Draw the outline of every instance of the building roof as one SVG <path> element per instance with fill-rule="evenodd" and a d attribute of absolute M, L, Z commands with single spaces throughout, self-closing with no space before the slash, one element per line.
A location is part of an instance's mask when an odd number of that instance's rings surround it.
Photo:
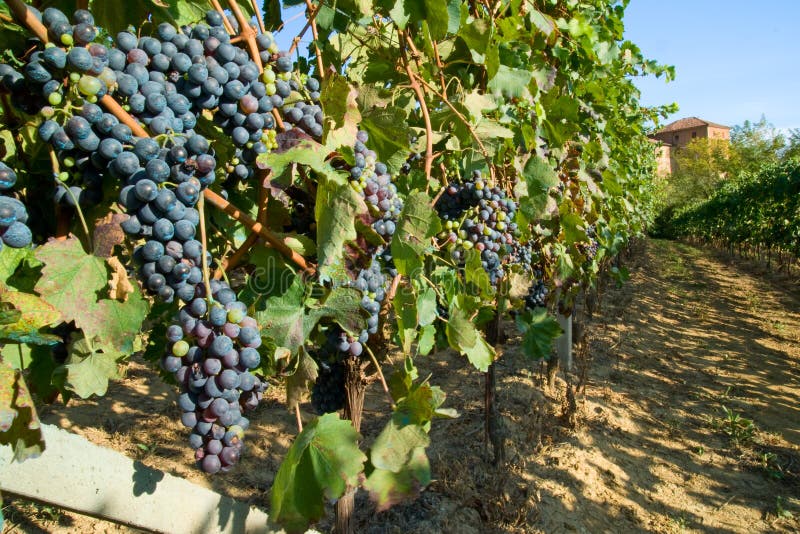
<path fill-rule="evenodd" d="M 703 120 L 696 117 L 688 117 L 672 122 L 656 132 L 656 134 L 664 132 L 678 131 L 680 130 L 705 126 L 717 127 L 718 128 L 730 129 L 730 127 L 708 121 Z"/>

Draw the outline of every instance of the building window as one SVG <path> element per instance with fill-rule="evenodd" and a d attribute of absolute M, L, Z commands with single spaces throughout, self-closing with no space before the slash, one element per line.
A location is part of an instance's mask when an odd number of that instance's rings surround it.
<path fill-rule="evenodd" d="M 679 135 L 677 134 L 675 134 L 674 137 L 675 142 L 677 142 L 679 139 Z"/>
<path fill-rule="evenodd" d="M 695 131 L 693 131 L 691 136 L 692 138 L 696 138 L 697 136 L 697 132 Z"/>

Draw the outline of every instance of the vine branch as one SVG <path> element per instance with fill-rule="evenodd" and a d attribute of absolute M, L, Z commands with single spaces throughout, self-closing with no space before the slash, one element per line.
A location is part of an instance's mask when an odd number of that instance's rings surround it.
<path fill-rule="evenodd" d="M 411 87 L 415 93 L 418 100 L 425 124 L 426 134 L 425 174 L 427 179 L 431 179 L 431 175 L 433 156 L 433 131 L 429 113 L 425 99 L 425 94 L 410 66 L 404 42 L 409 42 L 410 40 L 403 30 L 398 30 L 402 63 L 408 76 Z"/>

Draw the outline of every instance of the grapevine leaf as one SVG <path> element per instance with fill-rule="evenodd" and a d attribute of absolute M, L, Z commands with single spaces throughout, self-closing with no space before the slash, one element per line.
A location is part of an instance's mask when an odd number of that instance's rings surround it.
<path fill-rule="evenodd" d="M 6 343 L 0 351 L 0 358 L 14 369 L 23 370 L 29 367 L 33 361 L 33 357 L 31 347 L 24 343 Z"/>
<path fill-rule="evenodd" d="M 523 97 L 527 92 L 527 87 L 531 80 L 532 74 L 529 70 L 513 68 L 501 64 L 498 68 L 497 72 L 486 88 L 494 94 L 502 94 L 508 97 Z"/>
<path fill-rule="evenodd" d="M 300 277 L 294 277 L 293 282 L 283 294 L 272 296 L 266 300 L 264 309 L 255 312 L 255 318 L 259 325 L 263 335 L 274 340 L 276 345 L 287 347 L 294 353 L 304 342 L 306 337 L 304 328 L 305 308 L 304 310 L 305 287 Z"/>
<path fill-rule="evenodd" d="M 369 146 L 377 153 L 377 159 L 387 164 L 390 169 L 397 169 L 406 159 L 410 151 L 408 141 L 409 131 L 406 112 L 398 107 L 382 107 L 377 105 L 362 111 L 362 120 L 359 127 L 369 133 Z"/>
<path fill-rule="evenodd" d="M 336 180 L 336 173 L 326 161 L 329 152 L 328 148 L 310 139 L 298 139 L 286 150 L 260 154 L 257 161 L 259 167 L 268 167 L 272 169 L 275 183 L 289 185 L 291 181 L 286 179 L 285 174 L 287 169 L 294 164 L 306 165 L 315 171 Z"/>
<path fill-rule="evenodd" d="M 422 268 L 422 258 L 424 253 L 430 246 L 431 238 L 441 231 L 441 223 L 439 217 L 431 206 L 431 199 L 427 194 L 420 192 L 413 192 L 408 197 L 400 217 L 395 237 L 392 241 L 391 249 L 395 264 L 399 272 L 404 275 L 409 275 Z"/>
<path fill-rule="evenodd" d="M 410 424 L 403 425 L 397 422 L 397 417 L 393 417 L 387 424 L 375 440 L 370 452 L 370 461 L 374 467 L 398 473 L 408 460 L 413 450 L 419 447 L 427 447 L 430 443 L 430 439 L 424 428 L 420 425 Z"/>
<path fill-rule="evenodd" d="M 349 184 L 327 180 L 322 180 L 318 186 L 316 200 L 316 210 L 319 268 L 320 280 L 324 281 L 341 278 L 341 272 L 344 253 L 344 244 L 357 238 L 354 220 L 367 209 L 363 201 L 355 192 Z"/>
<path fill-rule="evenodd" d="M 318 367 L 315 361 L 308 354 L 302 346 L 299 351 L 298 357 L 294 373 L 286 378 L 287 402 L 287 407 L 292 410 L 305 396 L 309 390 L 309 384 L 315 382 L 318 375 Z"/>
<path fill-rule="evenodd" d="M 263 20 L 266 31 L 275 31 L 283 24 L 282 17 L 282 13 L 280 0 L 265 0 L 263 7 Z"/>
<path fill-rule="evenodd" d="M 395 0 L 394 5 L 389 11 L 389 15 L 399 29 L 404 30 L 410 18 L 410 13 L 406 5 L 408 0 Z"/>
<path fill-rule="evenodd" d="M 561 215 L 560 220 L 561 227 L 564 233 L 564 244 L 570 244 L 585 241 L 588 239 L 584 227 L 585 224 L 581 216 L 575 213 L 570 213 L 568 212 Z"/>
<path fill-rule="evenodd" d="M 336 499 L 342 495 L 348 486 L 355 486 L 367 457 L 358 449 L 358 442 L 361 438 L 348 420 L 340 420 L 338 414 L 332 413 L 320 417 L 307 424 L 288 451 L 276 475 L 272 490 L 271 507 L 273 517 L 289 532 L 303 532 L 310 523 L 322 517 L 324 513 L 325 499 Z"/>
<path fill-rule="evenodd" d="M 395 318 L 397 325 L 397 334 L 401 342 L 404 354 L 410 354 L 412 344 L 416 337 L 416 330 L 418 322 L 416 302 L 412 293 L 402 289 L 396 294 L 392 303 L 395 310 Z"/>
<path fill-rule="evenodd" d="M 399 399 L 406 397 L 410 392 L 414 382 L 418 377 L 418 371 L 414 365 L 413 360 L 409 355 L 405 357 L 403 367 L 394 371 L 390 377 L 388 384 L 392 398 Z"/>
<path fill-rule="evenodd" d="M 522 349 L 525 356 L 533 360 L 549 359 L 554 340 L 562 334 L 563 332 L 556 319 L 547 313 L 546 309 L 542 308 L 538 308 L 534 310 L 527 310 L 523 313 L 517 316 L 516 321 L 517 327 L 523 335 Z"/>
<path fill-rule="evenodd" d="M 37 258 L 45 264 L 41 278 L 35 287 L 36 292 L 60 312 L 63 320 L 68 321 L 78 319 L 96 304 L 98 294 L 107 284 L 107 275 L 104 261 L 100 258 L 85 253 L 78 239 L 72 237 L 62 241 L 51 241 L 40 247 L 36 254 Z"/>
<path fill-rule="evenodd" d="M 38 417 L 33 401 L 25 383 L 21 372 L 12 368 L 4 362 L 0 361 L 0 445 L 11 445 L 13 452 L 13 460 L 21 462 L 29 458 L 36 458 L 44 451 L 45 446 Z"/>
<path fill-rule="evenodd" d="M 306 334 L 310 333 L 319 320 L 325 317 L 331 318 L 335 321 L 346 331 L 351 334 L 356 334 L 365 328 L 366 320 L 361 311 L 360 305 L 362 294 L 358 289 L 346 287 L 339 287 L 332 290 L 319 306 L 311 308 L 307 315 L 304 326 Z"/>
<path fill-rule="evenodd" d="M 435 321 L 438 316 L 437 307 L 437 298 L 435 290 L 431 287 L 427 287 L 419 293 L 416 304 L 417 308 L 418 322 L 420 326 L 425 326 L 430 325 Z"/>
<path fill-rule="evenodd" d="M 420 492 L 431 482 L 431 474 L 429 461 L 423 447 L 418 447 L 412 451 L 411 456 L 398 472 L 381 469 L 376 469 L 371 472 L 364 484 L 364 488 L 370 493 L 370 497 L 375 504 L 377 511 L 385 511 L 394 505 L 408 500 L 412 500 L 419 496 Z"/>
<path fill-rule="evenodd" d="M 426 355 L 430 353 L 434 346 L 436 341 L 436 329 L 435 325 L 430 324 L 424 326 L 420 329 L 419 338 L 417 349 L 419 354 Z"/>
<path fill-rule="evenodd" d="M 331 76 L 325 79 L 322 89 L 320 99 L 325 118 L 329 123 L 326 128 L 325 144 L 332 150 L 336 150 L 343 146 L 350 146 L 354 144 L 360 120 L 360 115 L 356 99 L 358 93 L 353 87 L 349 85 L 344 77 L 338 76 Z"/>
<path fill-rule="evenodd" d="M 139 289 L 136 286 L 125 302 L 121 302 L 117 300 L 105 299 L 99 301 L 90 309 L 88 313 L 77 318 L 76 325 L 91 339 L 97 337 L 103 344 L 103 349 L 107 344 L 116 351 L 126 354 L 134 353 L 134 341 L 136 334 L 140 331 L 142 323 L 148 311 L 147 301 L 143 298 Z"/>
<path fill-rule="evenodd" d="M 49 345 L 58 341 L 58 337 L 39 331 L 44 327 L 57 323 L 61 315 L 55 308 L 34 294 L 12 291 L 0 284 L 0 302 L 5 306 L 10 306 L 11 310 L 4 310 L 2 315 L 5 320 L 0 321 L 0 340 L 8 340 L 19 343 L 29 343 Z"/>
<path fill-rule="evenodd" d="M 105 395 L 110 379 L 119 378 L 117 361 L 123 355 L 112 350 L 96 349 L 88 339 L 81 338 L 71 343 L 70 352 L 65 365 L 55 371 L 54 381 L 65 390 L 75 393 L 82 398 L 87 398 L 94 394 L 101 396 Z"/>
<path fill-rule="evenodd" d="M 494 289 L 490 281 L 488 274 L 482 265 L 480 252 L 474 249 L 467 250 L 465 266 L 465 277 L 467 284 L 478 290 L 475 294 L 485 297 L 489 297 L 494 293 Z"/>
<path fill-rule="evenodd" d="M 519 201 L 520 211 L 530 220 L 535 220 L 541 217 L 547 205 L 549 187 L 554 187 L 558 182 L 558 176 L 555 170 L 544 160 L 532 155 L 527 161 L 522 172 L 524 180 L 520 180 L 515 187 L 515 194 Z"/>
<path fill-rule="evenodd" d="M 451 306 L 446 331 L 448 341 L 451 347 L 465 355 L 475 368 L 485 373 L 495 357 L 494 348 L 490 346 L 479 332 L 467 315 L 465 311 L 455 306 Z"/>
<path fill-rule="evenodd" d="M 21 248 L 3 247 L 0 251 L 0 281 L 7 283 L 9 279 L 17 270 L 24 261 L 35 261 L 33 249 L 29 248 Z"/>

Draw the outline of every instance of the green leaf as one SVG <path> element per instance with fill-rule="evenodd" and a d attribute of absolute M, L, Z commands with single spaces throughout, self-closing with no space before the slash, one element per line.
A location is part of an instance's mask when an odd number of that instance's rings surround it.
<path fill-rule="evenodd" d="M 431 206 L 431 199 L 427 194 L 420 192 L 413 192 L 407 197 L 391 247 L 393 257 L 398 271 L 404 275 L 409 275 L 422 267 L 422 256 L 431 245 L 431 238 L 441 231 L 441 222 L 435 211 Z"/>
<path fill-rule="evenodd" d="M 404 162 L 410 152 L 408 140 L 410 132 L 407 122 L 407 113 L 399 107 L 390 106 L 384 107 L 375 106 L 362 110 L 362 120 L 359 127 L 369 134 L 368 146 L 377 153 L 377 160 L 385 162 L 392 167 L 397 168 Z"/>
<path fill-rule="evenodd" d="M 14 461 L 21 462 L 29 458 L 36 458 L 44 451 L 45 446 L 38 417 L 33 401 L 25 383 L 21 372 L 12 368 L 4 362 L 0 361 L 0 445 L 11 445 Z"/>
<path fill-rule="evenodd" d="M 347 420 L 340 420 L 338 414 L 332 413 L 321 416 L 307 424 L 290 448 L 275 477 L 271 497 L 271 510 L 273 518 L 289 532 L 300 532 L 305 530 L 309 524 L 323 517 L 325 500 L 336 499 L 343 495 L 348 486 L 353 488 L 358 482 L 358 476 L 363 470 L 366 457 L 357 446 L 361 437 Z"/>
<path fill-rule="evenodd" d="M 487 89 L 494 94 L 501 94 L 507 97 L 522 97 L 526 95 L 528 85 L 531 81 L 532 75 L 531 71 L 524 69 L 511 68 L 506 65 L 501 64 L 493 78 L 488 82 Z"/>
<path fill-rule="evenodd" d="M 107 273 L 104 260 L 85 253 L 79 240 L 72 237 L 62 241 L 50 241 L 37 250 L 36 257 L 44 263 L 41 278 L 34 288 L 43 298 L 60 312 L 64 322 L 79 319 L 93 308 L 98 299 L 97 294 L 107 285 Z"/>
<path fill-rule="evenodd" d="M 318 367 L 314 359 L 310 357 L 304 348 L 301 346 L 297 356 L 294 373 L 286 377 L 287 408 L 292 409 L 305 397 L 309 390 L 309 385 L 315 382 L 318 375 Z"/>
<path fill-rule="evenodd" d="M 60 338 L 40 331 L 44 327 L 60 322 L 61 314 L 50 304 L 33 294 L 9 290 L 0 283 L 0 303 L 3 307 L 10 306 L 11 308 L 3 310 L 2 316 L 6 319 L 0 322 L 0 340 L 7 340 L 19 343 L 28 343 L 48 345 L 56 343 Z"/>
<path fill-rule="evenodd" d="M 471 321 L 465 311 L 452 305 L 446 331 L 448 341 L 451 347 L 465 355 L 475 368 L 485 373 L 496 356 L 494 348 L 489 345 Z"/>
<path fill-rule="evenodd" d="M 283 23 L 281 15 L 282 12 L 280 0 L 265 0 L 262 7 L 263 11 L 263 20 L 266 31 L 276 31 Z"/>
<path fill-rule="evenodd" d="M 110 379 L 120 378 L 117 362 L 122 355 L 117 352 L 100 350 L 95 348 L 90 341 L 85 338 L 80 338 L 72 343 L 66 364 L 55 372 L 59 383 L 63 388 L 76 394 L 82 398 L 87 398 L 94 394 L 101 396 L 105 395 Z"/>
<path fill-rule="evenodd" d="M 431 481 L 431 472 L 428 458 L 422 446 L 413 450 L 410 456 L 399 471 L 395 472 L 382 469 L 376 469 L 371 472 L 364 484 L 364 488 L 369 491 L 371 500 L 375 503 L 378 512 L 386 510 L 399 503 L 417 498 L 421 492 Z"/>
<path fill-rule="evenodd" d="M 208 3 L 197 0 L 182 0 L 178 2 L 166 2 L 162 0 L 125 0 L 124 13 L 120 13 L 119 4 L 105 0 L 90 0 L 89 9 L 93 14 L 97 25 L 107 30 L 109 34 L 113 35 L 127 28 L 128 24 L 149 21 L 152 25 L 156 26 L 162 22 L 168 22 L 177 26 L 201 20 L 209 8 Z M 253 14 L 248 2 L 240 2 L 241 7 L 248 17 Z"/>
<path fill-rule="evenodd" d="M 444 38 L 450 25 L 450 14 L 447 3 L 442 0 L 424 0 L 424 5 L 425 15 L 424 19 L 429 26 L 432 39 L 437 40 Z"/>
<path fill-rule="evenodd" d="M 546 309 L 542 308 L 538 308 L 533 310 L 527 310 L 523 313 L 517 316 L 516 321 L 517 327 L 523 335 L 522 349 L 525 356 L 533 360 L 540 360 L 549 358 L 552 350 L 553 341 L 563 333 L 563 331 L 555 318 L 548 314 Z"/>
<path fill-rule="evenodd" d="M 395 318 L 397 325 L 397 332 L 404 354 L 410 354 L 412 344 L 416 337 L 416 333 L 418 321 L 416 302 L 412 293 L 404 288 L 400 288 L 395 297 L 392 303 L 395 310 Z"/>
<path fill-rule="evenodd" d="M 7 283 L 9 279 L 17 270 L 24 261 L 31 262 L 38 263 L 34 255 L 34 250 L 30 248 L 13 248 L 4 246 L 0 251 L 0 281 Z"/>
<path fill-rule="evenodd" d="M 389 15 L 399 29 L 404 30 L 411 16 L 410 11 L 407 7 L 408 0 L 395 0 L 394 5 L 389 11 Z"/>
<path fill-rule="evenodd" d="M 330 318 L 336 322 L 347 332 L 355 335 L 366 327 L 366 319 L 361 310 L 362 293 L 355 288 L 343 287 L 337 287 L 332 290 L 319 305 L 310 308 L 304 326 L 306 332 L 310 332 L 317 323 L 323 318 Z"/>
<path fill-rule="evenodd" d="M 127 300 L 123 302 L 117 300 L 105 299 L 98 301 L 90 313 L 76 320 L 76 326 L 82 328 L 87 337 L 91 339 L 95 337 L 100 341 L 102 349 L 108 344 L 113 350 L 126 354 L 133 354 L 135 337 L 140 330 L 149 308 L 147 301 L 143 298 L 136 284 L 133 292 L 129 294 Z"/>
<path fill-rule="evenodd" d="M 353 147 L 361 118 L 356 100 L 358 93 L 347 81 L 343 76 L 333 75 L 326 78 L 323 84 L 320 99 L 327 124 L 326 129 L 325 144 L 332 152 L 342 147 Z"/>
<path fill-rule="evenodd" d="M 421 426 L 413 424 L 401 425 L 393 417 L 377 437 L 370 451 L 370 461 L 374 467 L 394 472 L 399 472 L 408 460 L 413 450 L 419 447 L 427 447 L 430 443 L 430 439 L 425 429 Z"/>
<path fill-rule="evenodd" d="M 317 234 L 319 269 L 320 280 L 342 279 L 342 274 L 345 243 L 356 239 L 355 219 L 360 215 L 366 212 L 366 205 L 349 184 L 335 182 L 331 180 L 323 180 L 318 186 L 316 198 L 316 206 Z"/>
<path fill-rule="evenodd" d="M 436 329 L 435 325 L 425 325 L 420 330 L 417 349 L 419 354 L 424 355 L 428 355 L 435 345 L 436 339 Z"/>
<path fill-rule="evenodd" d="M 477 293 L 472 293 L 478 296 L 485 298 L 489 298 L 493 295 L 495 291 L 492 285 L 488 274 L 482 265 L 481 257 L 481 253 L 473 248 L 466 252 L 466 260 L 464 269 L 466 281 L 468 285 L 477 290 Z"/>
<path fill-rule="evenodd" d="M 416 303 L 418 319 L 418 324 L 421 326 L 426 326 L 432 324 L 438 316 L 437 305 L 437 296 L 435 290 L 431 287 L 427 287 L 419 292 Z"/>
<path fill-rule="evenodd" d="M 295 353 L 299 347 L 303 345 L 307 336 L 304 328 L 305 310 L 304 304 L 305 296 L 305 285 L 300 277 L 295 276 L 290 286 L 283 294 L 272 296 L 266 300 L 264 309 L 256 312 L 254 317 L 260 326 L 262 335 L 273 340 L 276 345 L 285 347 Z"/>
<path fill-rule="evenodd" d="M 515 187 L 515 195 L 519 201 L 520 210 L 528 220 L 534 221 L 541 218 L 546 207 L 549 197 L 548 190 L 558 184 L 558 175 L 548 162 L 533 155 L 527 161 L 522 171 L 523 180 L 519 181 Z"/>

